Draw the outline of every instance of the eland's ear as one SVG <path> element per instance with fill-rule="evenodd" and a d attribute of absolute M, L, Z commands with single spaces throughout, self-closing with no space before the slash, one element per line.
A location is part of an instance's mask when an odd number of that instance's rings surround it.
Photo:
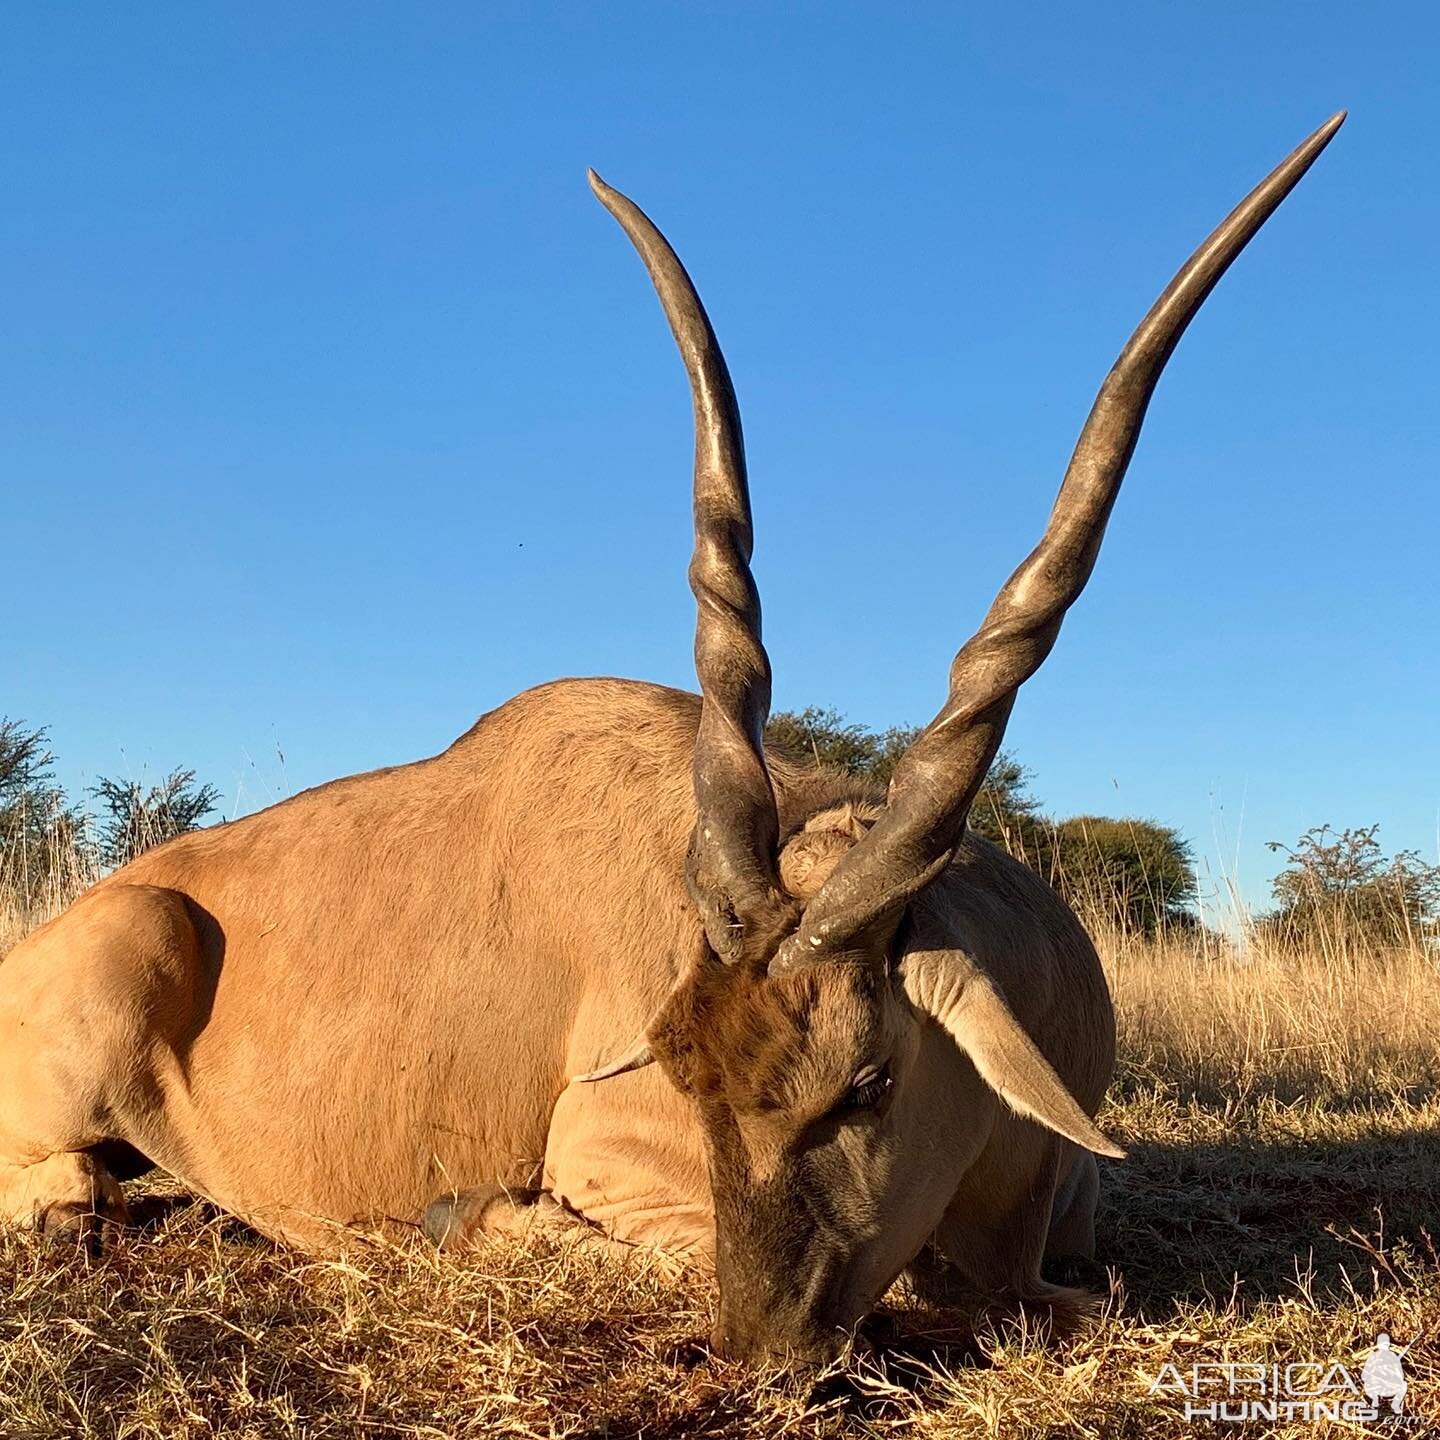
<path fill-rule="evenodd" d="M 1095 1154 L 1123 1160 L 1126 1154 L 1097 1128 L 1017 1020 L 991 978 L 951 953 L 908 954 L 899 971 L 909 1000 L 946 1030 L 971 1060 L 982 1079 L 1015 1111 Z"/>

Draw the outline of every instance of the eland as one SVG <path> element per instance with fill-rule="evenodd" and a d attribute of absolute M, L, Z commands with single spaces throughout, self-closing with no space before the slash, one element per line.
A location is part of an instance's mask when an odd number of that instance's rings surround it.
<path fill-rule="evenodd" d="M 1031 870 L 967 831 L 967 815 L 997 752 L 1020 685 L 1042 664 L 1089 576 L 1161 369 L 1212 287 L 1333 137 L 1343 112 L 1306 139 L 1198 248 L 1143 320 L 1098 391 L 1043 535 L 951 663 L 948 699 L 900 760 L 886 793 L 764 749 L 771 680 L 751 567 L 752 525 L 738 406 L 717 340 L 685 268 L 647 216 L 592 173 L 591 186 L 644 259 L 693 387 L 697 695 L 620 679 L 561 679 L 508 700 L 433 759 L 332 782 L 234 823 L 180 837 L 110 874 L 0 964 L 0 1222 L 98 1238 L 128 1217 L 121 1183 L 157 1166 L 270 1236 L 312 1250 L 341 1246 L 359 1229 L 421 1226 L 447 1249 L 539 1228 L 594 1244 L 661 1246 L 713 1268 L 719 1294 L 713 1345 L 735 1358 L 829 1359 L 902 1272 L 1045 1306 L 1074 1295 L 1042 1276 L 1042 1264 L 1093 1256 L 1099 1157 L 1122 1154 L 1094 1124 L 1115 1060 L 1112 1004 L 1094 947 L 1066 904 Z"/>

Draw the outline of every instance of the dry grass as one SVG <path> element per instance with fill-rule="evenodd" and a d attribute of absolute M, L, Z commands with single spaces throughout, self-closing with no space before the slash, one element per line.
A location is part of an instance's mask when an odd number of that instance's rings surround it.
<path fill-rule="evenodd" d="M 43 854 L 29 854 L 17 847 L 0 848 L 0 959 L 29 931 L 59 912 L 101 876 L 93 848 L 65 842 L 66 831 L 53 833 Z"/>
<path fill-rule="evenodd" d="M 15 1233 L 0 1238 L 0 1437 L 347 1437 L 351 1436 L 800 1437 L 845 1436 L 1153 1437 L 1212 1433 L 1182 1418 L 1180 1400 L 1147 1393 L 1164 1365 L 1222 1361 L 1358 1363 L 1380 1329 L 1417 1346 L 1406 1357 L 1414 1416 L 1399 1434 L 1440 1435 L 1440 1259 L 1430 1239 L 1440 1187 L 1440 970 L 1428 952 L 1294 954 L 1108 937 L 1105 944 L 1121 1022 L 1122 1062 L 1105 1126 L 1131 1148 L 1125 1164 L 1107 1167 L 1100 1245 L 1106 1313 L 1084 1332 L 1060 1342 L 1028 1330 L 1026 1319 L 926 1310 L 899 1293 L 891 1298 L 902 1340 L 881 1362 L 859 1363 L 818 1386 L 717 1363 L 703 1348 L 711 1297 L 706 1283 L 674 1279 L 660 1262 L 639 1256 L 621 1265 L 541 1242 L 496 1247 L 465 1262 L 437 1257 L 422 1242 L 377 1246 L 360 1259 L 320 1264 L 280 1250 L 187 1198 L 94 1264 Z M 1224 1427 L 1232 1435 L 1397 1434 L 1395 1426 L 1299 1421 Z M 0 912 L 0 952 L 24 922 Z"/>
<path fill-rule="evenodd" d="M 1119 1020 L 1126 1085 L 1170 1084 L 1183 1096 L 1221 1107 L 1243 1105 L 1268 1096 L 1295 1103 L 1309 1099 L 1360 1106 L 1406 1098 L 1422 1101 L 1440 1089 L 1440 952 L 1429 955 L 1421 948 L 1327 956 L 1315 950 L 1214 947 L 1208 954 L 1183 942 L 1115 941 L 1108 947 L 1107 965 Z"/>

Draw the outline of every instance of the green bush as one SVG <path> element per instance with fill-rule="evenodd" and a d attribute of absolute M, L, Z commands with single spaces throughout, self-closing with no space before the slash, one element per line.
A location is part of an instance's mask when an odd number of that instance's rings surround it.
<path fill-rule="evenodd" d="M 1271 884 L 1276 910 L 1258 923 L 1274 937 L 1295 946 L 1310 945 L 1341 934 L 1380 946 L 1406 945 L 1435 940 L 1440 919 L 1440 866 L 1426 863 L 1415 850 L 1386 857 L 1378 839 L 1379 824 L 1336 831 L 1328 824 L 1311 828 L 1292 847 L 1268 841 L 1270 850 L 1285 854 L 1288 863 Z"/>

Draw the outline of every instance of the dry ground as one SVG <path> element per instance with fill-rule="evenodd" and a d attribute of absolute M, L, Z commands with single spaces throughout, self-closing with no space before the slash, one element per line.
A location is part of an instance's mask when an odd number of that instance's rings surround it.
<path fill-rule="evenodd" d="M 1430 1235 L 1440 1217 L 1440 1065 L 1433 1048 L 1440 1017 L 1440 966 L 1422 951 L 1383 956 L 1340 944 L 1302 958 L 1111 942 L 1108 959 L 1122 1022 L 1122 1068 L 1104 1124 L 1131 1149 L 1125 1164 L 1106 1166 L 1098 1288 L 1107 1292 L 1100 1319 L 1067 1341 L 1035 1334 L 1031 1321 L 960 1310 L 939 1314 L 892 1295 L 901 1341 L 881 1362 L 858 1363 L 821 1385 L 758 1375 L 714 1361 L 703 1348 L 711 1294 L 703 1283 L 676 1282 L 652 1259 L 620 1266 L 545 1245 L 499 1247 L 464 1262 L 436 1257 L 422 1242 L 377 1248 L 363 1260 L 318 1264 L 279 1249 L 185 1197 L 95 1264 L 12 1234 L 0 1239 L 0 1437 L 212 1437 L 487 1436 L 664 1437 L 692 1436 L 1143 1437 L 1217 1433 L 1183 1418 L 1179 1398 L 1147 1393 L 1164 1365 L 1202 1361 L 1359 1363 L 1381 1329 L 1408 1344 L 1409 1423 L 1262 1422 L 1222 1432 L 1247 1435 L 1440 1434 L 1440 1259 Z"/>

